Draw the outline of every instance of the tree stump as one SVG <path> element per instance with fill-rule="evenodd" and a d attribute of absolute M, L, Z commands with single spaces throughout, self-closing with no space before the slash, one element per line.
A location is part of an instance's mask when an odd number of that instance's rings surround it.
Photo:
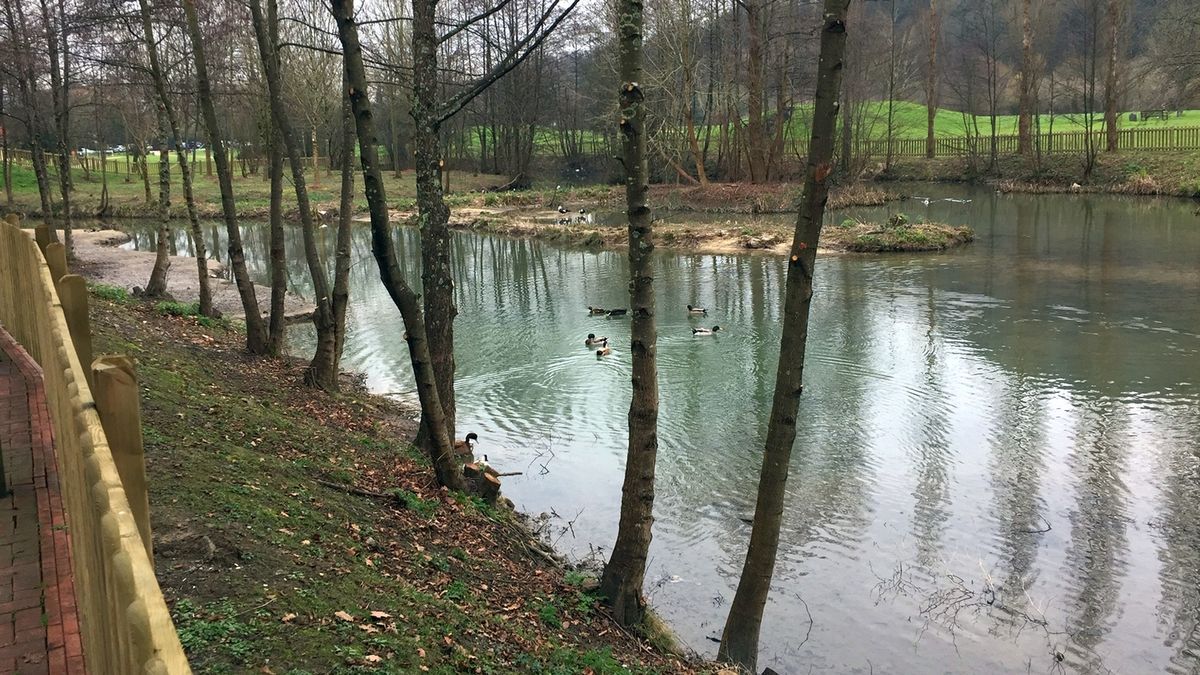
<path fill-rule="evenodd" d="M 500 494 L 501 481 L 496 475 L 495 470 L 486 465 L 472 462 L 464 465 L 463 473 L 473 494 L 480 496 L 489 504 L 495 504 Z"/>

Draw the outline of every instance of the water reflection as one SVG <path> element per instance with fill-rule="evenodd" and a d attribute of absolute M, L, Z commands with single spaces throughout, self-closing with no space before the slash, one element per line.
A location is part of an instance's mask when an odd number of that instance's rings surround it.
<path fill-rule="evenodd" d="M 1200 667 L 1200 391 L 1199 223 L 1186 202 L 1069 196 L 1022 197 L 958 189 L 944 194 L 972 201 L 897 204 L 830 216 L 881 218 L 896 210 L 977 228 L 976 244 L 952 253 L 881 258 L 825 257 L 818 266 L 807 370 L 775 588 L 767 611 L 762 662 L 783 671 L 984 671 L 1197 671 Z M 627 305 L 625 255 L 463 233 L 454 237 L 460 425 L 479 433 L 491 462 L 526 474 L 506 481 L 505 490 L 527 512 L 553 511 L 575 520 L 572 531 L 552 517 L 550 533 L 561 549 L 582 556 L 607 547 L 615 534 L 629 399 L 628 322 L 588 316 L 584 307 Z M 677 255 L 657 256 L 662 401 L 658 503 L 648 591 L 655 604 L 691 647 L 712 652 L 744 554 L 777 352 L 785 265 L 771 256 Z M 346 366 L 363 371 L 375 391 L 410 397 L 412 388 L 398 315 L 379 285 L 366 230 L 356 232 Z M 265 281 L 268 229 L 248 222 L 245 234 L 248 264 Z M 393 232 L 408 279 L 419 282 L 416 233 L 401 227 Z M 307 293 L 300 237 L 288 231 L 288 273 L 296 291 Z M 599 362 L 581 343 L 589 331 L 613 337 L 615 357 Z M 715 339 L 693 340 L 689 327 L 702 323 L 728 329 Z M 205 226 L 211 254 L 224 256 L 222 229 Z M 710 307 L 710 317 L 693 321 L 681 309 L 688 303 Z M 290 336 L 299 354 L 311 349 L 311 329 Z M 172 233 L 181 253 L 192 249 L 186 231 Z M 321 231 L 326 260 L 332 255 L 332 230 Z M 151 233 L 137 233 L 136 247 L 153 248 Z"/>

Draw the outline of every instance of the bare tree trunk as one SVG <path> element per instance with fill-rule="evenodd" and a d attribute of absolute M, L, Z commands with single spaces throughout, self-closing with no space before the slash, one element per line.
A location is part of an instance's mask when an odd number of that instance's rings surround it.
<path fill-rule="evenodd" d="M 139 150 L 137 164 L 138 170 L 143 182 L 145 202 L 148 206 L 153 201 L 149 177 L 148 162 L 144 143 Z"/>
<path fill-rule="evenodd" d="M 764 129 L 763 38 L 762 0 L 748 0 L 743 3 L 747 14 L 747 42 L 748 64 L 747 82 L 748 94 L 748 122 L 747 120 L 749 170 L 752 184 L 766 181 L 766 154 Z"/>
<path fill-rule="evenodd" d="M 160 147 L 159 188 L 159 214 L 160 222 L 157 235 L 155 262 L 145 289 L 145 296 L 152 298 L 163 297 L 167 289 L 167 276 L 170 266 L 170 197 L 171 181 L 169 164 L 171 155 L 165 141 Z M 159 118 L 164 138 L 166 134 L 164 117 L 160 111 Z"/>
<path fill-rule="evenodd" d="M 290 169 L 301 221 L 301 228 L 306 260 L 312 280 L 316 308 L 313 317 L 317 338 L 317 347 L 304 376 L 304 384 L 335 392 L 338 387 L 337 357 L 335 351 L 337 341 L 328 280 L 316 243 L 312 213 L 301 154 L 285 106 L 282 89 L 282 79 L 275 55 L 277 47 L 270 39 L 260 0 L 251 0 L 249 4 L 260 57 L 263 64 L 273 122 L 281 140 Z M 185 5 L 192 1 L 185 0 Z"/>
<path fill-rule="evenodd" d="M 270 196 L 269 215 L 270 241 L 269 245 L 271 292 L 268 337 L 268 353 L 274 356 L 282 356 L 286 332 L 285 313 L 285 299 L 287 288 L 285 237 L 282 213 L 283 171 L 283 161 L 282 150 L 278 131 L 272 122 L 270 133 L 269 166 Z M 268 26 L 271 44 L 277 46 L 279 42 L 278 29 L 278 3 L 274 0 L 268 0 L 267 9 Z M 272 56 L 275 63 L 279 65 L 279 51 L 276 47 Z"/>
<path fill-rule="evenodd" d="M 832 172 L 835 125 L 846 38 L 845 15 L 851 0 L 825 0 L 812 130 L 804 190 L 789 259 L 785 296 L 784 319 L 771 416 L 769 422 L 751 537 L 741 576 L 722 637 L 717 660 L 734 663 L 755 673 L 762 616 L 770 587 L 777 553 L 791 453 L 796 433 L 796 420 L 803 383 L 803 370 L 817 248 L 828 194 L 827 178 Z"/>
<path fill-rule="evenodd" d="M 283 353 L 283 343 L 286 332 L 285 313 L 285 299 L 287 288 L 287 278 L 285 240 L 282 212 L 283 174 L 284 167 L 282 153 L 276 130 L 272 128 L 269 155 L 270 204 L 269 208 L 270 232 L 270 269 L 271 293 L 269 323 L 269 355 L 278 356 Z"/>
<path fill-rule="evenodd" d="M 614 618 L 623 625 L 630 626 L 641 622 L 645 611 L 644 575 L 652 534 L 657 449 L 658 393 L 656 355 L 655 301 L 651 275 L 653 246 L 651 213 L 646 201 L 649 180 L 646 147 L 644 96 L 639 84 L 643 79 L 643 0 L 621 0 L 618 7 L 619 23 L 620 130 L 622 137 L 628 224 L 632 321 L 630 345 L 633 393 L 628 416 L 629 443 L 622 494 L 620 522 L 616 542 L 600 581 L 600 593 L 613 610 Z"/>
<path fill-rule="evenodd" d="M 385 188 L 378 156 L 378 143 L 368 93 L 368 83 L 355 21 L 352 0 L 331 0 L 332 10 L 337 22 L 350 98 L 358 135 L 365 192 L 369 207 L 372 235 L 372 250 L 380 272 L 381 280 L 402 316 L 423 419 L 431 440 L 428 445 L 439 483 L 454 490 L 464 490 L 466 486 L 460 465 L 455 462 L 451 436 L 448 431 L 432 364 L 424 318 L 418 297 L 407 283 L 399 266 L 391 233 Z"/>
<path fill-rule="evenodd" d="M 413 56 L 413 89 L 412 114 L 415 124 L 413 139 L 417 199 L 421 237 L 422 279 L 425 322 L 440 401 L 443 408 L 447 432 L 454 439 L 456 426 L 454 336 L 453 326 L 457 311 L 454 300 L 449 258 L 449 210 L 444 200 L 439 163 L 442 151 L 434 110 L 439 92 L 437 59 L 438 37 L 435 27 L 436 0 L 413 0 L 412 44 Z M 428 441 L 429 435 L 423 432 L 420 436 Z"/>
<path fill-rule="evenodd" d="M 1107 62 L 1105 86 L 1105 104 L 1104 117 L 1106 133 L 1106 151 L 1115 152 L 1118 148 L 1119 139 L 1117 122 L 1118 112 L 1118 55 L 1120 38 L 1119 31 L 1121 11 L 1120 0 L 1108 0 L 1106 13 L 1107 41 Z"/>
<path fill-rule="evenodd" d="M 74 258 L 72 228 L 71 198 L 72 186 L 69 135 L 69 103 L 67 99 L 69 84 L 66 79 L 69 75 L 69 67 L 64 43 L 61 53 L 59 43 L 59 28 L 63 30 L 62 38 L 65 37 L 65 16 L 58 16 L 59 27 L 55 25 L 54 17 L 46 0 L 39 0 L 47 44 L 47 51 L 49 58 L 51 89 L 56 133 L 58 144 L 58 157 L 60 194 L 62 206 L 61 213 L 64 246 L 68 258 Z M 62 62 L 60 70 L 60 55 Z"/>
<path fill-rule="evenodd" d="M 1032 6 L 1033 0 L 1021 0 L 1021 62 L 1019 76 L 1018 152 L 1023 156 L 1031 155 L 1033 148 L 1032 137 L 1032 117 L 1034 113 L 1035 68 L 1033 49 Z"/>
<path fill-rule="evenodd" d="M 16 79 L 28 119 L 31 160 L 38 188 L 43 219 L 49 229 L 52 240 L 57 241 L 57 231 L 53 224 L 53 205 L 44 150 L 44 137 L 45 131 L 37 95 L 37 79 L 34 72 L 32 59 L 34 52 L 28 40 L 29 30 L 21 1 L 4 0 L 4 5 L 11 43 L 16 46 L 23 58 L 22 67 Z"/>
<path fill-rule="evenodd" d="M 0 152 L 2 152 L 2 163 L 0 163 L 0 171 L 3 175 L 6 205 L 12 207 L 14 203 L 14 197 L 12 185 L 12 159 L 8 139 L 8 133 L 0 135 Z M 5 87 L 0 83 L 0 119 L 6 119 L 5 108 Z"/>
<path fill-rule="evenodd" d="M 207 253 L 195 205 L 190 169 L 185 151 L 181 146 L 178 120 L 167 89 L 166 74 L 161 67 L 151 19 L 151 11 L 148 0 L 138 0 L 143 28 L 143 37 L 158 103 L 166 118 L 169 128 L 169 136 L 167 140 L 174 148 L 179 167 L 191 232 L 193 237 L 197 268 L 200 314 L 207 316 L 214 316 L 207 266 Z M 148 153 L 143 152 L 143 162 L 148 165 Z M 148 168 L 144 167 L 143 172 L 148 184 Z M 252 328 L 251 317 L 247 316 L 247 326 Z"/>
<path fill-rule="evenodd" d="M 346 316 L 349 297 L 349 275 L 351 259 L 352 229 L 354 205 L 354 175 L 353 162 L 357 140 L 354 117 L 349 95 L 349 83 L 343 71 L 342 85 L 343 97 L 341 178 L 341 191 L 339 207 L 339 218 L 336 245 L 332 306 L 336 340 L 334 370 L 339 370 L 345 341 Z"/>
<path fill-rule="evenodd" d="M 926 145 L 926 157 L 930 159 L 934 158 L 936 150 L 935 123 L 938 98 L 937 94 L 938 72 L 938 48 L 940 29 L 940 18 L 937 5 L 937 0 L 929 0 L 929 15 L 928 26 L 929 36 L 926 81 L 926 109 L 927 114 Z"/>
<path fill-rule="evenodd" d="M 229 157 L 224 148 L 208 76 L 204 45 L 193 0 L 184 0 L 183 7 L 193 54 L 198 101 L 206 128 L 209 149 L 214 155 L 220 189 L 222 210 L 227 232 L 229 261 L 238 290 L 245 318 L 247 337 L 247 350 L 253 354 L 266 354 L 268 350 L 266 329 L 257 300 L 253 283 L 247 270 L 232 188 L 232 179 Z M 194 233 L 197 240 L 203 240 L 198 228 Z M 185 176 L 190 177 L 190 168 L 184 168 Z M 186 167 L 187 158 L 183 156 L 181 163 Z M 185 190 L 190 182 L 185 181 Z"/>

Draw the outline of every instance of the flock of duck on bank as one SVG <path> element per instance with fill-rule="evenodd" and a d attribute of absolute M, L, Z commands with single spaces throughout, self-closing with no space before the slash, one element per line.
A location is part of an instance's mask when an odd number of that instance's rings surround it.
<path fill-rule="evenodd" d="M 593 333 L 589 333 L 584 343 L 586 347 L 596 348 L 596 357 L 603 357 L 613 353 L 609 344 L 610 338 L 606 336 L 598 336 Z M 598 307 L 588 306 L 589 315 L 595 316 L 618 317 L 625 317 L 628 313 L 628 309 L 624 308 L 612 309 L 606 309 Z M 718 325 L 714 325 L 710 328 L 702 327 L 692 327 L 692 336 L 710 336 L 722 330 Z M 689 318 L 694 318 L 708 315 L 708 309 L 687 304 L 687 311 Z"/>

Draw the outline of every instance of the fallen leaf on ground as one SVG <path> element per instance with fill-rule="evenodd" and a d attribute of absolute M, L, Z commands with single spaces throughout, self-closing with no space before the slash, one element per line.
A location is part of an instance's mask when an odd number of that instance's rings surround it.
<path fill-rule="evenodd" d="M 283 623 L 288 623 L 292 621 L 297 618 L 297 614 L 288 612 L 280 618 Z"/>
<path fill-rule="evenodd" d="M 344 611 L 340 610 L 335 612 L 334 616 L 344 621 L 350 622 L 354 622 L 354 617 L 350 614 Z"/>

